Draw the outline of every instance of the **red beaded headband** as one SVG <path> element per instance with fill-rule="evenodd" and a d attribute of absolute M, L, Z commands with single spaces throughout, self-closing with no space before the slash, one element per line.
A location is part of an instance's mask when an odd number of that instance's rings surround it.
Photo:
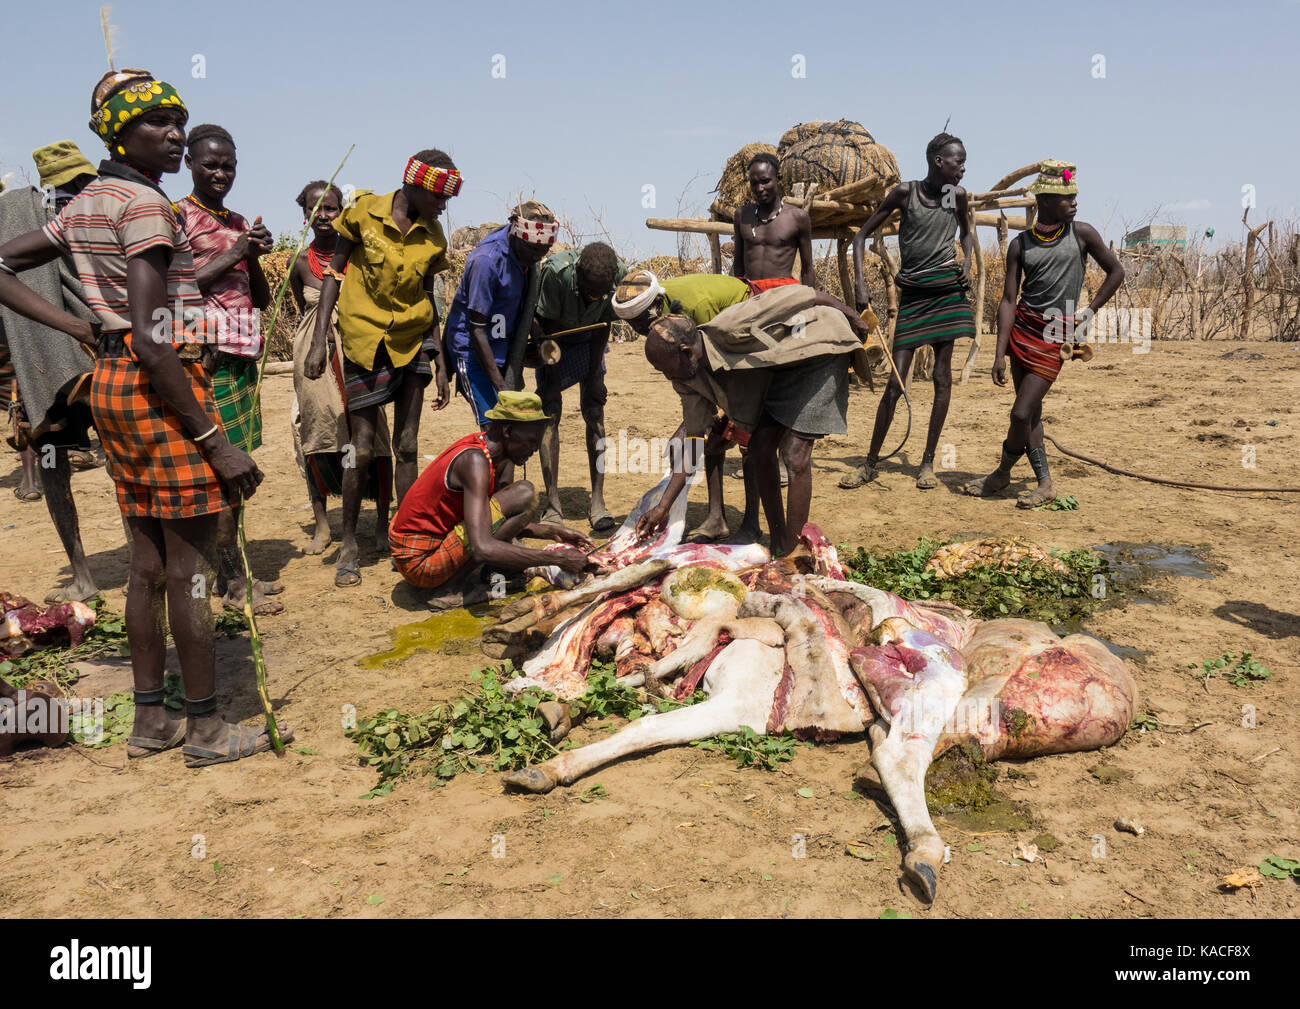
<path fill-rule="evenodd" d="M 464 180 L 459 170 L 434 167 L 411 157 L 407 164 L 404 175 L 404 183 L 419 186 L 439 195 L 454 196 L 458 194 Z"/>

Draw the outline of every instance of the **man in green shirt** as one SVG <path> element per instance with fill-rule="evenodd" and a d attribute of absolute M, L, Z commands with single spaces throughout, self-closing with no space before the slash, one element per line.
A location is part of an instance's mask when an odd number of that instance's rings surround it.
<path fill-rule="evenodd" d="M 724 310 L 750 298 L 749 283 L 735 277 L 716 274 L 692 274 L 660 280 L 647 270 L 639 270 L 621 281 L 613 303 L 613 311 L 644 338 L 654 322 L 670 313 L 688 317 L 697 325 L 706 325 Z M 710 542 L 728 537 L 730 531 L 724 516 L 722 469 L 726 453 L 733 444 L 741 444 L 745 497 L 744 513 L 741 524 L 726 542 L 736 544 L 757 543 L 762 533 L 759 524 L 759 496 L 755 473 L 747 453 L 747 432 L 737 428 L 724 413 L 710 427 L 702 449 L 709 507 L 704 522 L 686 535 L 688 541 Z M 686 437 L 685 424 L 675 433 L 674 438 Z"/>
<path fill-rule="evenodd" d="M 537 391 L 550 418 L 539 450 L 547 505 L 542 521 L 564 523 L 558 486 L 559 430 L 563 391 L 577 383 L 580 387 L 580 407 L 585 426 L 591 488 L 589 519 L 594 532 L 608 531 L 617 525 L 603 498 L 604 472 L 599 462 L 605 440 L 604 407 L 607 400 L 604 358 L 609 336 L 609 326 L 616 319 L 610 304 L 613 292 L 628 270 L 609 245 L 600 242 L 553 255 L 543 263 L 535 317 L 546 336 L 588 326 L 597 327 L 556 339 L 561 359 L 553 364 L 542 364 L 537 370 Z"/>

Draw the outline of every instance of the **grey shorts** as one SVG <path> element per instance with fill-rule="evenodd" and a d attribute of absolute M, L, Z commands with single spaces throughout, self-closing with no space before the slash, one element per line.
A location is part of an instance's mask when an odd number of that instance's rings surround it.
<path fill-rule="evenodd" d="M 837 354 L 818 357 L 774 370 L 763 406 L 766 417 L 799 435 L 811 438 L 847 433 L 848 379 L 850 355 Z"/>

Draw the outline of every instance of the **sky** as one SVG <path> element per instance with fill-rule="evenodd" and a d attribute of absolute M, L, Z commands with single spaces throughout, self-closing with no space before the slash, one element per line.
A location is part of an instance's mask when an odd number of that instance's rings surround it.
<path fill-rule="evenodd" d="M 517 196 L 539 199 L 569 221 L 583 241 L 606 236 L 630 257 L 677 250 L 675 236 L 645 228 L 645 218 L 704 215 L 725 160 L 745 143 L 776 140 L 798 122 L 847 118 L 861 123 L 896 155 L 905 180 L 923 175 L 925 143 L 946 124 L 968 147 L 966 188 L 981 192 L 1012 169 L 1044 157 L 1062 158 L 1079 164 L 1079 216 L 1113 240 L 1149 221 L 1216 229 L 1216 245 L 1240 237 L 1244 186 L 1254 187 L 1252 222 L 1296 217 L 1300 193 L 1294 61 L 1300 34 L 1299 0 L 1161 3 L 1091 0 L 1087 4 L 827 3 L 804 7 L 781 2 L 515 3 L 428 4 L 319 0 L 311 5 L 235 0 L 213 6 L 121 0 L 110 15 L 118 30 L 116 66 L 145 67 L 177 88 L 190 110 L 190 123 L 219 122 L 237 141 L 240 172 L 227 204 L 251 219 L 260 214 L 274 233 L 299 232 L 303 219 L 293 200 L 306 181 L 329 177 L 351 146 L 337 183 L 384 192 L 395 189 L 408 156 L 427 146 L 448 150 L 466 179 L 443 219 L 445 229 L 503 218 Z M 5 101 L 0 109 L 0 174 L 33 181 L 32 148 L 71 138 L 97 163 L 104 151 L 87 126 L 90 88 L 107 67 L 98 4 L 62 1 L 6 9 Z M 190 191 L 187 170 L 163 180 L 174 199 Z"/>

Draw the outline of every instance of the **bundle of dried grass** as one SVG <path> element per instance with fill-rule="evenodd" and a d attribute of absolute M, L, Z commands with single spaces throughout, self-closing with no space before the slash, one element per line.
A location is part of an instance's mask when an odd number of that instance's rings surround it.
<path fill-rule="evenodd" d="M 847 120 L 816 122 L 800 124 L 785 132 L 777 149 L 781 160 L 781 181 L 787 194 L 799 183 L 816 183 L 821 194 L 854 183 L 862 183 L 861 188 L 853 193 L 852 202 L 875 206 L 900 179 L 899 168 L 892 152 L 877 142 L 861 124 Z"/>
<path fill-rule="evenodd" d="M 714 189 L 719 195 L 720 202 L 730 208 L 734 208 L 752 200 L 747 174 L 749 161 L 759 153 L 778 154 L 778 149 L 767 143 L 752 143 L 744 146 L 731 157 L 725 164 L 722 175 Z"/>
<path fill-rule="evenodd" d="M 293 356 L 293 339 L 300 315 L 292 298 L 286 298 L 275 318 L 272 331 L 266 334 L 268 346 L 267 358 L 272 361 L 291 361 Z M 269 253 L 259 260 L 271 291 L 279 291 L 296 251 L 289 247 Z"/>

